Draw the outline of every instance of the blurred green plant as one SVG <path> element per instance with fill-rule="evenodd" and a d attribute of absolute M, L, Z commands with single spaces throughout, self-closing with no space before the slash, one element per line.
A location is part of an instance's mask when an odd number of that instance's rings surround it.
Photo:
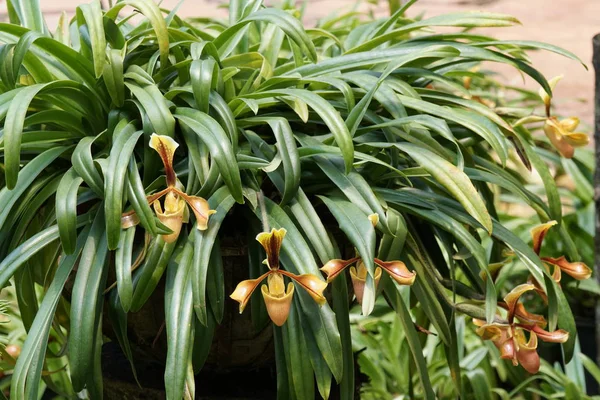
<path fill-rule="evenodd" d="M 231 295 L 242 307 L 250 302 L 256 329 L 268 323 L 262 299 L 249 300 L 252 291 L 260 286 L 273 325 L 278 397 L 296 399 L 328 398 L 335 381 L 342 399 L 352 399 L 355 391 L 353 346 L 349 321 L 350 299 L 343 269 L 349 266 L 353 287 L 366 317 L 382 297 L 396 313 L 406 344 L 401 356 L 409 359 L 408 396 L 434 399 L 437 388 L 423 329 L 435 331 L 441 344 L 435 350 L 450 372 L 449 394 L 483 381 L 469 376 L 471 361 L 458 335 L 463 314 L 512 333 L 528 331 L 530 340 L 558 335 L 566 364 L 576 355 L 577 327 L 565 295 L 537 251 L 502 224 L 494 192 L 499 187 L 533 209 L 540 223 L 554 222 L 565 252 L 552 251 L 552 258 L 564 254 L 575 264 L 581 257 L 564 220 L 559 190 L 543 152 L 567 156 L 587 139 L 575 130 L 575 119 L 558 120 L 552 113 L 551 83 L 527 61 L 526 50 L 545 49 L 578 60 L 574 54 L 551 45 L 529 41 L 500 41 L 470 32 L 470 28 L 511 26 L 519 22 L 511 16 L 488 13 L 460 13 L 413 19 L 404 14 L 413 2 L 395 2 L 391 17 L 378 19 L 352 12 L 321 20 L 315 28 L 303 28 L 300 11 L 287 2 L 280 8 L 265 8 L 261 1 L 234 0 L 230 4 L 228 21 L 200 18 L 184 20 L 150 0 L 122 0 L 103 11 L 98 0 L 79 6 L 74 18 L 62 17 L 56 32 L 49 33 L 37 1 L 9 0 L 10 24 L 0 24 L 0 103 L 2 166 L 0 205 L 0 288 L 13 283 L 26 337 L 10 374 L 10 398 L 34 399 L 46 384 L 59 396 L 102 398 L 103 323 L 108 325 L 134 367 L 127 326 L 128 313 L 141 310 L 163 280 L 167 353 L 164 379 L 167 399 L 195 398 L 194 376 L 202 368 L 225 310 L 225 279 L 219 241 L 221 227 L 235 217 L 235 227 L 244 235 L 251 261 L 248 277 Z M 487 77 L 473 68 L 484 61 L 509 65 L 532 77 L 544 89 L 545 115 L 530 115 L 526 101 L 506 110 L 476 80 Z M 520 270 L 500 285 L 492 278 L 509 250 L 517 256 Z M 500 300 L 529 278 L 541 296 L 528 294 L 508 305 Z M 526 322 L 532 306 L 547 318 L 548 332 Z M 523 179 L 535 171 L 542 179 L 543 193 L 529 191 Z M 533 137 L 531 129 L 542 124 L 549 141 Z M 452 33 L 434 33 L 436 27 L 457 28 Z M 323 264 L 328 284 L 318 270 Z M 569 288 L 569 276 L 560 283 Z"/>

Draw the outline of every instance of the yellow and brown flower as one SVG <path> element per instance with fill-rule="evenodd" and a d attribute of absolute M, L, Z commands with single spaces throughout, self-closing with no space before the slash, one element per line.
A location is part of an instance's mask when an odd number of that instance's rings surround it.
<path fill-rule="evenodd" d="M 279 254 L 286 232 L 284 228 L 270 230 L 272 232 L 262 232 L 256 238 L 265 250 L 267 257 L 264 262 L 270 270 L 258 278 L 240 282 L 230 297 L 240 304 L 239 309 L 241 314 L 250 300 L 252 294 L 266 277 L 268 284 L 262 285 L 261 290 L 269 316 L 276 325 L 281 326 L 285 323 L 288 317 L 294 292 L 294 283 L 288 282 L 286 290 L 284 275 L 302 287 L 317 303 L 323 305 L 326 301 L 323 292 L 327 285 L 320 277 L 310 274 L 297 275 L 281 269 L 279 263 Z"/>
<path fill-rule="evenodd" d="M 173 167 L 174 154 L 179 145 L 174 139 L 168 136 L 153 134 L 150 139 L 150 147 L 158 152 L 164 166 L 167 185 L 166 189 L 147 197 L 148 203 L 153 205 L 156 214 L 159 220 L 173 232 L 162 236 L 167 244 L 176 241 L 179 236 L 183 223 L 187 223 L 189 219 L 189 207 L 192 211 L 196 219 L 196 227 L 200 230 L 207 230 L 209 217 L 217 211 L 211 210 L 209 204 L 204 198 L 197 196 L 192 196 L 187 194 L 177 187 L 177 177 Z M 123 227 L 129 227 L 138 223 L 139 219 L 133 211 L 122 215 L 122 223 Z M 161 205 L 160 200 L 165 197 L 163 205 Z"/>
<path fill-rule="evenodd" d="M 574 154 L 575 148 L 585 146 L 589 143 L 589 138 L 587 134 L 580 132 L 574 132 L 579 124 L 579 118 L 572 117 L 560 120 L 551 115 L 551 106 L 552 98 L 544 89 L 540 89 L 539 94 L 545 106 L 546 120 L 543 128 L 546 135 L 553 146 L 564 158 L 572 158 Z M 562 75 L 554 78 L 548 81 L 550 88 L 553 90 L 562 77 Z"/>
<path fill-rule="evenodd" d="M 352 280 L 353 286 L 357 301 L 362 305 L 362 300 L 368 272 L 360 256 L 348 260 L 336 259 L 328 261 L 321 269 L 327 276 L 327 282 L 330 282 L 338 276 L 346 268 L 356 263 L 356 267 L 350 267 L 350 275 Z M 386 271 L 399 285 L 412 285 L 416 277 L 416 272 L 409 270 L 403 262 L 399 261 L 390 261 L 388 262 L 375 258 L 374 262 L 376 266 L 374 279 L 376 287 L 381 277 L 382 270 Z"/>
<path fill-rule="evenodd" d="M 584 262 L 569 262 L 564 255 L 558 258 L 548 257 L 541 257 L 541 259 L 550 271 L 549 265 L 555 266 L 552 275 L 553 279 L 557 282 L 560 282 L 561 278 L 561 271 L 569 275 L 577 280 L 583 280 L 591 277 L 592 271 Z M 549 229 L 558 223 L 555 221 L 550 221 L 533 228 L 531 232 L 533 243 L 533 249 L 538 256 L 540 255 L 542 245 L 545 237 Z"/>
<path fill-rule="evenodd" d="M 516 287 L 504 298 L 504 305 L 508 312 L 508 323 L 492 323 L 488 324 L 478 319 L 473 320 L 474 324 L 478 326 L 476 333 L 485 340 L 491 340 L 500 352 L 501 358 L 511 360 L 514 366 L 520 365 L 527 371 L 533 374 L 538 372 L 540 365 L 540 359 L 537 352 L 538 338 L 546 342 L 563 343 L 569 339 L 569 333 L 561 329 L 551 332 L 544 330 L 545 320 L 542 316 L 528 313 L 519 301 L 520 297 L 525 293 L 536 288 L 531 284 L 524 284 Z M 516 323 L 515 318 L 521 321 Z M 525 335 L 527 331 L 529 338 Z"/>

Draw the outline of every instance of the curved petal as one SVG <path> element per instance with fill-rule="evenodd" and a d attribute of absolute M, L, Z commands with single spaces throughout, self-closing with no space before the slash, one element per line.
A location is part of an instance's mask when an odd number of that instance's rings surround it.
<path fill-rule="evenodd" d="M 538 326 L 533 326 L 530 330 L 534 333 L 542 340 L 546 342 L 559 343 L 565 343 L 569 338 L 569 332 L 561 329 L 550 332 L 545 330 Z"/>
<path fill-rule="evenodd" d="M 542 328 L 546 326 L 547 322 L 543 316 L 537 314 L 529 313 L 521 303 L 517 303 L 514 314 L 521 322 L 525 323 L 539 326 Z M 537 291 L 537 288 L 534 289 Z"/>
<path fill-rule="evenodd" d="M 327 282 L 330 282 L 336 277 L 347 267 L 360 259 L 359 257 L 357 257 L 347 260 L 337 259 L 333 259 L 327 262 L 320 270 L 327 275 Z"/>
<path fill-rule="evenodd" d="M 172 231 L 172 233 L 167 235 L 162 235 L 165 242 L 170 243 L 176 241 L 179 236 L 183 223 L 185 208 L 185 201 L 177 196 L 173 193 L 169 192 L 166 197 L 165 202 L 165 209 L 163 213 L 160 201 L 156 200 L 153 204 L 156 214 L 160 221 Z"/>
<path fill-rule="evenodd" d="M 513 289 L 503 298 L 506 303 L 508 308 L 508 318 L 510 322 L 515 313 L 516 309 L 519 299 L 522 295 L 528 291 L 534 290 L 535 286 L 532 284 L 522 284 L 517 286 Z"/>
<path fill-rule="evenodd" d="M 533 249 L 535 253 L 539 255 L 543 241 L 549 229 L 553 226 L 557 224 L 557 221 L 552 220 L 543 224 L 539 225 L 535 227 L 531 230 L 531 234 L 533 241 Z"/>
<path fill-rule="evenodd" d="M 286 321 L 289 315 L 292 300 L 294 292 L 294 283 L 288 282 L 287 292 L 282 297 L 272 296 L 267 285 L 262 285 L 261 290 L 266 306 L 269 317 L 277 326 L 282 326 Z"/>
<path fill-rule="evenodd" d="M 324 281 L 320 278 L 315 275 L 311 274 L 296 275 L 292 273 L 286 271 L 280 270 L 280 273 L 289 277 L 298 283 L 303 289 L 307 291 L 314 301 L 321 305 L 326 304 L 326 298 L 324 297 L 323 292 L 327 286 L 327 282 Z"/>
<path fill-rule="evenodd" d="M 245 280 L 237 284 L 235 291 L 229 296 L 240 304 L 239 309 L 241 314 L 243 312 L 254 291 L 263 280 L 272 273 L 272 271 L 269 271 L 255 279 Z"/>
<path fill-rule="evenodd" d="M 165 170 L 167 186 L 172 187 L 176 185 L 176 175 L 173 166 L 173 159 L 175 151 L 180 145 L 171 137 L 164 135 L 158 135 L 154 132 L 150 138 L 149 146 L 153 149 L 157 151 L 163 163 Z"/>
<path fill-rule="evenodd" d="M 563 255 L 559 258 L 543 257 L 542 259 L 543 261 L 556 266 L 562 271 L 569 275 L 575 279 L 580 280 L 588 279 L 592 275 L 592 271 L 585 263 L 581 262 L 569 262 Z"/>
<path fill-rule="evenodd" d="M 476 333 L 484 340 L 490 340 L 496 343 L 504 343 L 509 336 L 510 325 L 500 324 L 483 324 L 476 329 Z"/>
<path fill-rule="evenodd" d="M 209 204 L 207 200 L 201 197 L 197 196 L 190 196 L 178 190 L 177 191 L 185 200 L 192 210 L 195 216 L 196 220 L 196 225 L 198 230 L 206 230 L 208 226 L 208 220 L 211 215 L 216 213 L 216 210 L 211 210 Z"/>
<path fill-rule="evenodd" d="M 584 133 L 580 132 L 568 132 L 570 133 L 565 133 L 563 136 L 565 141 L 570 145 L 574 147 L 582 147 L 588 145 L 590 141 L 590 139 L 588 135 Z"/>
<path fill-rule="evenodd" d="M 274 270 L 279 269 L 279 256 L 281 245 L 287 231 L 283 228 L 277 229 L 272 228 L 271 232 L 263 232 L 257 235 L 256 240 L 262 245 L 266 252 L 267 256 L 267 264 L 269 268 Z"/>
<path fill-rule="evenodd" d="M 375 258 L 375 263 L 386 271 L 398 284 L 403 285 L 412 285 L 416 277 L 416 272 L 408 270 L 404 262 L 398 261 L 393 261 L 385 262 Z"/>
<path fill-rule="evenodd" d="M 574 132 L 580 122 L 579 118 L 575 117 L 569 117 L 564 119 L 559 122 L 560 128 L 567 132 Z"/>
<path fill-rule="evenodd" d="M 360 267 L 358 271 L 355 267 L 350 267 L 350 274 L 354 290 L 354 293 L 359 304 L 362 304 L 362 300 L 364 292 L 364 288 L 366 283 L 366 269 L 364 275 L 360 273 Z M 381 268 L 377 267 L 375 271 L 375 286 L 376 288 L 381 278 L 382 272 Z"/>

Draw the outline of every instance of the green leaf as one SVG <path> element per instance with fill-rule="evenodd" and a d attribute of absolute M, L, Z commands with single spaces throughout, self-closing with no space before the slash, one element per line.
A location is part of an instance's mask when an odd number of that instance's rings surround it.
<path fill-rule="evenodd" d="M 258 123 L 267 123 L 271 128 L 276 140 L 277 154 L 281 159 L 284 178 L 284 188 L 281 204 L 286 204 L 294 197 L 299 189 L 301 174 L 300 160 L 293 133 L 288 121 L 286 119 L 277 117 L 254 117 L 246 120 L 251 124 Z"/>
<path fill-rule="evenodd" d="M 165 373 L 165 382 L 167 399 L 181 399 L 184 393 L 188 362 L 191 356 L 193 344 L 193 297 L 191 276 L 192 264 L 192 259 L 194 255 L 194 247 L 192 243 L 182 240 L 168 268 L 165 292 L 165 311 L 167 340 L 168 346 Z"/>
<path fill-rule="evenodd" d="M 131 307 L 133 293 L 132 270 L 132 262 L 134 242 L 136 227 L 132 226 L 124 231 L 120 236 L 119 243 L 116 249 L 115 256 L 115 270 L 120 306 L 126 314 Z"/>
<path fill-rule="evenodd" d="M 78 190 L 83 180 L 77 174 L 72 167 L 62 178 L 56 192 L 56 202 L 55 209 L 57 222 L 63 250 L 66 254 L 71 254 L 75 251 L 77 238 L 77 204 Z"/>
<path fill-rule="evenodd" d="M 139 385 L 136 368 L 134 363 L 132 349 L 128 338 L 127 313 L 123 308 L 121 304 L 124 302 L 120 299 L 119 292 L 115 291 L 112 291 L 109 296 L 108 304 L 108 317 L 110 321 L 117 340 L 124 354 L 129 361 L 134 378 Z"/>
<path fill-rule="evenodd" d="M 158 5 L 152 1 L 138 0 L 121 0 L 105 14 L 107 18 L 116 20 L 118 14 L 121 9 L 126 6 L 130 6 L 140 11 L 148 20 L 155 33 L 158 44 L 160 55 L 161 68 L 165 68 L 168 64 L 169 48 L 169 36 L 166 22 Z"/>
<path fill-rule="evenodd" d="M 144 264 L 135 272 L 133 280 L 134 288 L 133 296 L 131 306 L 131 311 L 136 312 L 140 310 L 154 291 L 162 276 L 176 246 L 176 242 L 171 243 L 167 243 L 163 240 L 162 235 L 154 238 L 151 243 L 145 258 Z"/>
<path fill-rule="evenodd" d="M 70 332 L 68 344 L 68 350 L 71 376 L 74 390 L 78 392 L 84 388 L 93 371 L 97 368 L 95 364 L 100 360 L 94 357 L 97 340 L 102 340 L 101 336 L 97 337 L 96 333 L 101 321 L 104 288 L 108 272 L 108 266 L 106 262 L 108 253 L 107 241 L 104 226 L 104 213 L 99 210 L 90 229 L 90 233 L 83 248 L 76 277 L 74 283 L 72 295 L 77 301 L 72 302 L 70 316 Z"/>
<path fill-rule="evenodd" d="M 412 144 L 402 143 L 397 146 L 412 158 L 450 192 L 454 198 L 460 202 L 468 213 L 481 223 L 486 230 L 490 233 L 492 232 L 492 221 L 483 200 L 467 176 L 455 166 L 433 153 L 423 148 Z"/>
<path fill-rule="evenodd" d="M 60 155 L 66 151 L 67 147 L 56 147 L 46 151 L 33 159 L 32 161 L 28 162 L 19 174 L 21 178 L 19 186 L 14 188 L 14 190 L 9 190 L 8 185 L 0 190 L 0 204 L 2 204 L 2 209 L 0 212 L 0 226 L 2 226 L 10 214 L 13 207 L 20 197 L 42 171 L 49 165 L 57 159 Z"/>
<path fill-rule="evenodd" d="M 241 180 L 236 160 L 231 143 L 227 138 L 226 134 L 217 122 L 209 116 L 199 111 L 189 108 L 177 108 L 175 115 L 182 125 L 184 133 L 186 129 L 196 134 L 207 145 L 219 168 L 219 170 L 231 194 L 236 201 L 241 204 L 243 200 Z"/>
<path fill-rule="evenodd" d="M 101 5 L 99 0 L 95 0 L 87 4 L 83 4 L 77 7 L 76 11 L 77 21 L 80 30 L 84 24 L 87 29 L 88 37 L 92 50 L 92 56 L 96 78 L 98 78 L 102 75 L 104 68 L 106 56 L 106 42 Z"/>
<path fill-rule="evenodd" d="M 8 8 L 13 10 L 18 18 L 18 22 L 11 18 L 11 23 L 15 24 L 19 24 L 25 27 L 42 33 L 47 34 L 48 32 L 40 4 L 40 0 L 8 0 Z"/>
<path fill-rule="evenodd" d="M 282 326 L 284 352 L 289 378 L 290 391 L 295 394 L 294 398 L 301 399 L 314 398 L 314 391 L 312 370 L 309 357 L 305 357 L 308 351 L 305 340 L 303 336 L 302 329 L 296 305 L 297 301 L 294 301 L 290 310 L 287 322 Z"/>
<path fill-rule="evenodd" d="M 217 212 L 210 217 L 208 224 L 208 229 L 201 231 L 194 228 L 194 251 L 192 272 L 190 278 L 192 282 L 193 289 L 193 308 L 198 319 L 202 325 L 207 326 L 208 320 L 208 306 L 206 298 L 209 268 L 215 268 L 218 266 L 210 263 L 213 246 L 222 223 L 228 212 L 235 202 L 232 196 L 226 187 L 222 187 L 212 196 L 208 200 L 210 208 Z"/>
<path fill-rule="evenodd" d="M 352 164 L 354 160 L 354 149 L 352 141 L 352 137 L 344 121 L 341 117 L 339 112 L 332 107 L 333 106 L 320 96 L 307 90 L 293 89 L 280 89 L 245 95 L 246 98 L 261 98 L 287 96 L 301 100 L 306 103 L 318 114 L 334 136 L 337 145 L 342 153 L 344 160 L 346 172 L 349 172 L 352 168 Z"/>
<path fill-rule="evenodd" d="M 31 398 L 37 396 L 42 374 L 45 352 L 56 309 L 61 298 L 63 288 L 78 260 L 81 251 L 89 233 L 89 229 L 85 229 L 78 237 L 75 249 L 71 254 L 62 256 L 60 262 L 53 279 L 45 294 L 22 348 L 21 353 L 14 368 L 11 383 L 11 398 Z"/>
<path fill-rule="evenodd" d="M 136 131 L 135 126 L 124 119 L 115 128 L 113 136 L 113 145 L 108 160 L 108 165 L 104 172 L 105 174 L 105 183 L 104 187 L 105 197 L 106 230 L 109 249 L 113 250 L 117 248 L 119 241 L 121 230 L 121 218 L 123 211 L 123 202 L 127 169 L 131 157 L 136 144 L 143 132 L 141 131 Z"/>
<path fill-rule="evenodd" d="M 91 149 L 92 145 L 101 135 L 94 137 L 85 137 L 80 140 L 72 154 L 71 161 L 73 168 L 89 187 L 99 196 L 103 196 L 104 190 L 104 182 L 102 177 L 96 168 L 92 155 Z"/>
<path fill-rule="evenodd" d="M 436 397 L 430 380 L 426 362 L 423 355 L 423 350 L 419 338 L 409 311 L 401 294 L 402 288 L 397 285 L 392 279 L 387 280 L 383 280 L 385 295 L 388 302 L 394 309 L 400 318 L 403 328 L 404 333 L 408 342 L 412 357 L 419 373 L 419 377 L 424 393 L 425 399 L 435 399 Z"/>
<path fill-rule="evenodd" d="M 158 235 L 157 221 L 154 212 L 148 203 L 146 195 L 135 160 L 132 156 L 129 161 L 127 177 L 127 188 L 128 198 L 134 211 L 139 218 L 141 224 L 145 230 L 153 235 Z"/>
<path fill-rule="evenodd" d="M 133 96 L 138 100 L 150 123 L 152 128 L 152 132 L 156 133 L 160 135 L 174 136 L 175 121 L 170 111 L 166 100 L 157 86 L 152 84 L 142 87 L 130 82 L 125 82 L 125 84 L 130 90 Z"/>
<path fill-rule="evenodd" d="M 119 107 L 123 106 L 125 99 L 125 87 L 123 65 L 124 59 L 122 50 L 112 49 L 107 51 L 106 61 L 103 65 L 102 76 L 108 92 L 115 106 Z"/>

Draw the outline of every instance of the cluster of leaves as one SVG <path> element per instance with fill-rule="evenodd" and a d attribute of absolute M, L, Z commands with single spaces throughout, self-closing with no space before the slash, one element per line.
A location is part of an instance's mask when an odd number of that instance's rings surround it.
<path fill-rule="evenodd" d="M 541 221 L 556 220 L 569 260 L 579 260 L 578 250 L 564 227 L 559 191 L 528 129 L 513 113 L 490 106 L 465 87 L 464 79 L 479 76 L 472 68 L 483 60 L 510 65 L 534 78 L 549 95 L 549 83 L 525 58 L 526 49 L 542 48 L 576 59 L 572 54 L 544 43 L 500 41 L 463 31 L 433 35 L 430 29 L 438 26 L 462 28 L 510 26 L 518 22 L 514 17 L 485 13 L 460 13 L 415 20 L 404 15 L 412 0 L 387 18 L 363 21 L 354 12 L 321 21 L 316 28 L 304 29 L 294 7 L 264 8 L 260 0 L 232 0 L 229 21 L 198 19 L 187 21 L 147 0 L 122 0 L 106 11 L 97 0 L 79 7 L 73 20 L 63 16 L 55 33 L 48 32 L 37 0 L 9 0 L 10 24 L 0 24 L 0 105 L 2 164 L 0 203 L 0 288 L 14 281 L 27 336 L 10 377 L 12 398 L 35 398 L 50 358 L 67 354 L 69 380 L 53 385 L 54 392 L 68 396 L 86 390 L 89 398 L 102 398 L 101 348 L 103 316 L 105 312 L 124 352 L 134 365 L 127 333 L 127 314 L 141 309 L 164 278 L 167 344 L 165 384 L 168 399 L 194 398 L 194 377 L 207 357 L 216 325 L 222 320 L 226 298 L 218 232 L 234 206 L 245 220 L 234 222 L 252 236 L 269 227 L 286 231 L 279 260 L 290 274 L 321 276 L 318 267 L 343 255 L 330 230 L 337 225 L 365 263 L 366 281 L 362 298 L 363 314 L 372 312 L 378 291 L 398 314 L 420 389 L 419 397 L 436 398 L 420 338 L 408 308 L 418 303 L 424 313 L 420 324 L 438 332 L 456 390 L 461 391 L 461 361 L 456 312 L 492 322 L 496 317 L 498 295 L 511 289 L 495 285 L 487 265 L 501 261 L 504 248 L 510 248 L 547 295 L 550 331 L 558 326 L 572 334 L 563 347 L 566 363 L 572 358 L 576 335 L 573 317 L 563 293 L 530 246 L 499 222 L 492 187 L 501 187 L 532 207 Z M 349 318 L 349 297 L 343 273 L 328 288 L 329 304 L 319 305 L 299 289 L 293 299 L 287 320 L 281 328 L 273 326 L 279 398 L 313 399 L 315 388 L 327 399 L 334 379 L 343 399 L 353 398 L 354 367 Z M 190 196 L 206 199 L 213 213 L 204 231 L 186 223 L 174 242 L 163 237 L 173 233 L 154 213 L 148 199 L 168 185 Z M 402 260 L 417 276 L 412 287 L 400 287 L 385 274 L 376 286 L 374 260 Z M 173 164 L 178 183 L 165 178 L 160 157 L 149 145 L 152 133 L 173 138 L 179 145 Z M 542 196 L 526 190 L 510 169 L 510 161 L 541 174 L 545 188 Z M 264 272 L 257 242 L 248 240 L 251 278 Z M 69 296 L 62 296 L 70 275 L 75 279 Z M 57 350 L 48 345 L 50 335 L 60 335 Z M 121 17 L 123 7 L 132 7 L 135 11 Z M 253 302 L 253 311 L 260 316 L 260 302 Z"/>
<path fill-rule="evenodd" d="M 584 371 L 600 385 L 600 371 L 594 360 L 582 352 L 578 342 L 572 361 L 564 367 L 557 360 L 552 363 L 544 360 L 538 374 L 523 379 L 524 373 L 521 369 L 512 367 L 508 361 L 501 359 L 497 348 L 487 341 L 482 342 L 467 318 L 457 316 L 457 323 L 462 379 L 461 396 L 477 399 L 501 398 L 518 399 L 538 395 L 542 398 L 598 398 L 589 396 Z M 361 372 L 365 377 L 361 386 L 361 399 L 411 398 L 411 393 L 420 391 L 415 375 L 406 373 L 412 367 L 406 352 L 407 343 L 397 316 L 382 303 L 377 305 L 373 313 L 367 317 L 362 316 L 359 309 L 353 308 L 351 316 L 353 345 Z M 542 147 L 547 141 L 543 135 L 535 138 L 543 144 L 537 149 L 549 165 L 558 187 L 565 211 L 564 221 L 567 230 L 578 237 L 578 248 L 585 263 L 593 264 L 593 242 L 594 228 L 591 223 L 594 213 L 592 192 L 593 172 L 593 149 L 582 149 L 571 161 L 559 157 Z M 452 383 L 439 338 L 433 335 L 420 337 L 432 382 L 438 398 L 457 397 L 457 389 Z M 524 207 L 520 199 L 507 191 L 499 190 L 496 195 L 500 217 L 504 225 L 525 241 L 530 240 L 530 231 L 537 224 L 530 208 Z M 571 281 L 562 287 L 567 293 L 570 304 L 577 305 L 579 324 L 593 326 L 593 320 L 587 320 L 586 310 L 593 310 L 593 305 L 600 292 L 595 280 Z M 476 87 L 485 87 L 485 92 L 489 99 L 507 106 L 512 102 L 521 107 L 529 103 L 539 106 L 538 93 L 519 91 L 527 96 L 527 101 L 520 96 L 510 100 L 493 95 L 496 89 L 505 94 L 511 90 L 488 77 L 481 75 Z M 521 263 L 512 260 L 502 265 L 495 281 L 497 286 L 511 287 L 524 280 L 528 272 Z M 527 190 L 540 195 L 545 194 L 542 182 L 529 174 L 520 174 Z M 558 234 L 551 232 L 545 240 L 549 248 L 564 252 L 565 244 Z M 411 311 L 416 322 L 424 321 L 422 308 L 417 304 Z"/>

